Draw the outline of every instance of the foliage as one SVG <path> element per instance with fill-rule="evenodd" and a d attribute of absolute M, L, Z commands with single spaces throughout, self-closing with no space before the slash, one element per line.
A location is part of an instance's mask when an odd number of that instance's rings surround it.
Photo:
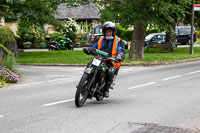
<path fill-rule="evenodd" d="M 15 41 L 15 37 L 14 34 L 10 28 L 6 27 L 2 27 L 1 29 L 0 27 L 0 43 L 5 44 L 7 42 L 12 41 L 10 40 Z"/>
<path fill-rule="evenodd" d="M 1 44 L 0 43 L 1 53 L 3 49 L 4 52 L 5 50 L 5 53 L 3 57 L 2 58 L 3 66 L 14 72 L 17 72 L 17 69 L 15 67 L 16 61 L 14 56 L 13 53 L 10 52 L 6 47 Z"/>
<path fill-rule="evenodd" d="M 2 79 L 8 83 L 15 83 L 19 80 L 19 76 L 15 73 L 9 70 L 8 68 L 2 67 L 1 79 Z"/>
<path fill-rule="evenodd" d="M 3 44 L 6 48 L 10 50 L 11 52 L 16 53 L 16 52 L 18 48 L 16 42 L 15 36 L 13 32 L 12 32 L 10 28 L 6 27 L 2 27 L 4 28 L 0 28 L 0 44 Z M 3 57 L 4 55 L 4 53 L 1 49 L 1 53 Z"/>
<path fill-rule="evenodd" d="M 36 25 L 41 25 L 43 24 L 50 23 L 55 20 L 54 15 L 56 13 L 57 3 L 55 1 L 49 0 L 42 1 L 40 0 L 23 0 L 25 1 L 15 6 L 14 11 L 15 12 L 16 12 L 18 17 L 23 20 L 22 22 L 26 21 L 25 22 L 30 24 L 31 25 L 35 24 Z M 22 7 L 24 8 L 21 8 Z"/>
<path fill-rule="evenodd" d="M 93 23 L 88 24 L 87 19 L 85 22 L 81 22 L 78 26 L 77 24 L 77 32 L 80 33 L 87 33 L 91 32 L 90 27 L 92 24 Z"/>
<path fill-rule="evenodd" d="M 0 88 L 2 88 L 6 87 L 6 82 L 5 81 L 0 79 Z"/>
<path fill-rule="evenodd" d="M 76 37 L 77 28 L 78 26 L 75 20 L 76 19 L 71 19 L 71 17 L 68 21 L 64 21 L 60 26 L 56 28 L 56 32 L 57 31 L 63 34 L 64 36 L 69 38 L 74 41 Z"/>
<path fill-rule="evenodd" d="M 30 26 L 29 22 L 25 21 L 22 19 L 18 19 L 17 24 L 18 24 L 18 28 L 17 35 L 21 38 L 16 39 L 18 40 L 18 46 L 21 48 L 23 48 L 23 43 L 26 42 L 32 42 L 33 38 L 33 34 L 30 29 L 31 24 Z"/>
<path fill-rule="evenodd" d="M 105 8 L 101 11 L 101 21 L 104 22 L 109 20 L 114 21 L 116 18 L 120 20 L 120 24 L 125 27 L 130 26 L 128 25 L 133 25 L 134 22 L 140 22 L 145 24 L 145 25 L 149 24 L 153 26 L 157 26 L 163 30 L 167 31 L 171 31 L 174 30 L 171 24 L 176 23 L 176 21 L 174 18 L 175 15 L 178 21 L 180 21 L 184 19 L 185 15 L 189 13 L 184 10 L 189 7 L 192 1 L 188 0 L 174 0 L 164 1 L 150 0 L 152 1 L 138 0 L 136 1 L 126 0 L 119 4 L 119 1 L 115 0 L 109 0 L 107 1 L 109 2 L 104 4 Z"/>
<path fill-rule="evenodd" d="M 133 30 L 128 30 L 119 25 L 116 25 L 117 29 L 117 36 L 118 36 L 123 39 L 127 41 L 131 41 L 132 39 L 133 34 Z M 146 35 L 153 33 L 158 33 L 162 31 L 159 29 L 147 29 L 146 31 Z"/>
<path fill-rule="evenodd" d="M 45 41 L 44 38 L 45 34 L 42 29 L 40 25 L 30 24 L 29 23 L 29 22 L 24 21 L 21 19 L 19 19 L 18 22 L 18 29 L 17 33 L 20 38 L 18 38 L 19 43 L 19 47 L 23 47 L 22 48 L 24 47 L 20 46 L 21 45 L 25 42 L 32 42 L 33 46 L 35 46 Z"/>
<path fill-rule="evenodd" d="M 0 3 L 0 18 L 3 17 L 7 20 L 5 21 L 9 21 L 16 20 L 16 12 L 15 10 L 16 6 L 21 5 L 19 4 L 23 2 L 23 0 L 1 0 Z"/>
<path fill-rule="evenodd" d="M 127 30 L 121 26 L 120 25 L 116 25 L 117 29 L 117 36 L 118 36 L 127 41 L 130 41 L 132 39 L 133 31 L 134 30 Z"/>
<path fill-rule="evenodd" d="M 196 37 L 200 39 L 200 31 L 197 31 L 196 29 Z"/>
<path fill-rule="evenodd" d="M 65 36 L 64 36 L 60 33 L 55 32 L 49 35 L 51 36 L 51 41 L 57 41 L 58 42 L 60 40 L 66 40 Z"/>
<path fill-rule="evenodd" d="M 156 29 L 147 29 L 146 31 L 146 35 L 148 35 L 152 33 L 158 33 L 162 31 L 158 28 Z"/>
<path fill-rule="evenodd" d="M 16 61 L 14 55 L 5 47 L 1 44 L 0 43 L 1 50 L 2 48 L 4 52 L 5 50 L 6 54 L 2 57 L 3 60 L 2 61 L 3 63 L 1 64 L 1 68 L 0 81 L 1 85 L 2 83 L 3 85 L 5 80 L 7 83 L 14 83 L 18 81 L 19 80 L 19 76 L 15 73 L 18 73 L 17 69 L 15 67 Z M 2 50 L 1 51 L 2 53 Z"/>

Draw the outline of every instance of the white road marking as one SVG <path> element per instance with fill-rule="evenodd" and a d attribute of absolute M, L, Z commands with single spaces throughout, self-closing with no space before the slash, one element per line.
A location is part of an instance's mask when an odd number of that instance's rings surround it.
<path fill-rule="evenodd" d="M 4 115 L 0 115 L 0 118 L 4 117 L 2 116 Z"/>
<path fill-rule="evenodd" d="M 163 79 L 162 80 L 164 81 L 176 78 L 183 76 L 181 75 L 178 75 L 170 77 Z"/>
<path fill-rule="evenodd" d="M 199 71 L 195 71 L 187 73 L 185 73 L 189 75 L 192 74 L 199 73 L 200 71 L 199 69 Z"/>
<path fill-rule="evenodd" d="M 146 84 L 145 84 L 132 87 L 131 87 L 127 89 L 133 89 L 142 87 L 154 84 L 157 82 L 151 82 Z"/>
<path fill-rule="evenodd" d="M 45 106 L 50 106 L 58 104 L 67 102 L 74 101 L 74 99 L 70 99 L 66 100 L 60 101 L 55 102 L 42 105 L 42 106 L 47 107 Z"/>

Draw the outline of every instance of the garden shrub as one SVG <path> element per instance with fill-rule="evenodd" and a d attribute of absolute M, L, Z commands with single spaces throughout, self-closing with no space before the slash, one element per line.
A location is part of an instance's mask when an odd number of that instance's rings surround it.
<path fill-rule="evenodd" d="M 11 29 L 7 27 L 2 27 L 4 28 L 0 28 L 0 43 L 4 45 L 7 49 L 14 53 L 18 50 L 18 48 L 16 42 L 15 36 Z"/>
<path fill-rule="evenodd" d="M 152 33 L 157 33 L 161 32 L 160 29 L 147 29 L 146 31 L 146 35 L 148 35 Z"/>
<path fill-rule="evenodd" d="M 0 29 L 0 43 L 3 44 L 4 44 L 12 40 L 13 41 L 15 41 L 15 36 L 11 29 L 7 27 L 3 27 L 1 28 Z"/>
<path fill-rule="evenodd" d="M 51 39 L 51 41 L 57 41 L 58 42 L 60 40 L 66 40 L 66 37 L 60 33 L 56 32 L 55 32 L 51 34 L 50 33 Z"/>
<path fill-rule="evenodd" d="M 117 31 L 117 36 L 121 37 L 122 38 L 127 41 L 130 41 L 132 39 L 133 31 L 134 30 L 128 30 L 119 25 L 116 25 Z"/>
<path fill-rule="evenodd" d="M 9 69 L 14 72 L 17 72 L 17 70 L 16 70 L 14 65 L 16 64 L 16 61 L 14 56 L 13 53 L 10 52 L 6 47 L 1 44 L 0 45 L 0 53 L 1 57 L 0 58 L 2 58 L 3 66 Z M 2 55 L 3 53 L 3 57 Z"/>
<path fill-rule="evenodd" d="M 119 25 L 116 25 L 117 31 L 117 36 L 121 38 L 122 38 L 127 41 L 131 41 L 132 39 L 133 34 L 133 30 L 128 30 Z M 147 29 L 146 31 L 146 35 L 148 35 L 152 33 L 159 33 L 160 31 L 160 29 Z"/>
<path fill-rule="evenodd" d="M 12 53 L 5 47 L 1 44 L 0 43 L 1 52 L 4 51 L 5 51 L 6 54 L 2 57 L 1 56 L 2 60 L 1 68 L 0 79 L 1 83 L 3 84 L 2 80 L 3 81 L 4 81 L 8 83 L 14 83 L 18 81 L 19 79 L 19 77 L 17 73 L 18 73 L 17 69 L 15 67 L 16 61 L 14 56 L 13 53 Z"/>
<path fill-rule="evenodd" d="M 196 38 L 200 39 L 200 31 L 197 31 L 196 29 Z"/>

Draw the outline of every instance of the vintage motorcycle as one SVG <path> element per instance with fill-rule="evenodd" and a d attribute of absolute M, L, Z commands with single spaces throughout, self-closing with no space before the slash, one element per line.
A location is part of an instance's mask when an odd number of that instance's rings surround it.
<path fill-rule="evenodd" d="M 105 79 L 106 74 L 105 73 L 108 68 L 107 67 L 105 64 L 105 61 L 110 60 L 114 60 L 112 61 L 119 62 L 113 57 L 109 57 L 109 54 L 100 50 L 94 49 L 91 50 L 90 53 L 86 52 L 87 50 L 87 48 L 83 49 L 83 51 L 89 55 L 93 55 L 94 57 L 91 62 L 89 62 L 79 83 L 77 87 L 76 93 L 75 96 L 75 104 L 78 108 L 79 107 L 83 106 L 87 99 L 92 99 L 92 97 L 95 97 L 97 101 L 100 101 L 104 99 L 103 91 L 104 91 L 103 89 L 106 83 Z M 116 77 L 118 72 L 118 70 L 115 74 L 114 79 L 114 81 Z"/>
<path fill-rule="evenodd" d="M 50 41 L 49 39 L 48 43 L 48 47 L 49 51 L 62 50 L 73 50 L 74 49 L 73 42 L 71 39 L 67 38 L 66 37 L 66 42 L 65 40 L 61 40 L 58 42 L 54 41 Z"/>

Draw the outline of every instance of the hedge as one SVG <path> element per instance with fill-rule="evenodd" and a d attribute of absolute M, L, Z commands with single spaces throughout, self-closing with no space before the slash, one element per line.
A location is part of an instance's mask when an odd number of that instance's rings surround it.
<path fill-rule="evenodd" d="M 127 41 L 131 41 L 132 40 L 133 30 L 128 30 L 119 25 L 116 25 L 117 31 L 117 36 L 121 38 L 122 38 Z M 146 35 L 148 35 L 152 33 L 156 33 L 160 32 L 160 29 L 147 29 L 146 31 Z"/>
<path fill-rule="evenodd" d="M 200 31 L 197 31 L 196 29 L 196 37 L 199 38 L 200 38 Z"/>
<path fill-rule="evenodd" d="M 51 39 L 51 41 L 57 41 L 58 42 L 60 40 L 66 40 L 66 37 L 64 36 L 60 33 L 55 32 L 51 34 L 50 33 Z"/>

